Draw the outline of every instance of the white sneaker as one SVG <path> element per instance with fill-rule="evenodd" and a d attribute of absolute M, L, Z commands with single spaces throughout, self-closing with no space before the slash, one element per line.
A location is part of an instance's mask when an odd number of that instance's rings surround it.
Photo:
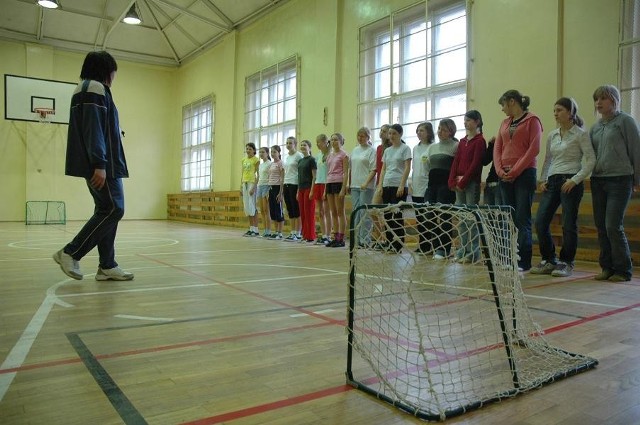
<path fill-rule="evenodd" d="M 431 257 L 435 260 L 442 261 L 440 260 L 445 260 L 446 258 L 445 256 L 439 253 L 436 254 L 432 256 L 434 257 Z"/>
<path fill-rule="evenodd" d="M 110 269 L 103 269 L 99 266 L 97 273 L 96 271 L 95 279 L 99 281 L 115 280 L 118 281 L 128 281 L 134 279 L 134 274 L 123 270 L 117 266 Z"/>
<path fill-rule="evenodd" d="M 60 265 L 61 270 L 68 276 L 74 279 L 79 280 L 83 280 L 83 275 L 79 267 L 79 262 L 71 257 L 68 253 L 67 255 L 62 249 L 57 252 L 52 257 L 56 263 Z"/>

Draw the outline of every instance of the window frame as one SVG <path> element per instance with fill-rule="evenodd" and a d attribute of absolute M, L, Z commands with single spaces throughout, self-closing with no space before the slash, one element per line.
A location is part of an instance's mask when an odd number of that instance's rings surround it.
<path fill-rule="evenodd" d="M 469 54 L 469 16 L 465 0 L 453 0 L 436 3 L 421 2 L 393 12 L 382 18 L 361 27 L 359 31 L 359 69 L 358 120 L 361 125 L 367 125 L 372 128 L 376 143 L 380 126 L 385 123 L 399 123 L 405 126 L 404 139 L 411 147 L 418 143 L 415 130 L 419 122 L 428 121 L 437 126 L 437 121 L 443 118 L 453 118 L 459 125 L 458 137 L 464 133 L 463 118 L 467 108 L 467 86 L 469 82 L 468 58 Z M 442 82 L 437 80 L 437 62 L 446 56 L 459 51 L 464 51 L 464 62 L 460 61 L 459 71 L 462 77 Z M 464 19 L 464 40 L 442 48 L 437 44 L 442 38 L 437 36 L 439 31 L 444 31 L 446 25 L 459 19 Z M 421 62 L 425 64 L 420 72 L 426 77 L 422 87 L 407 89 L 406 74 L 407 65 L 414 65 Z M 401 43 L 409 41 L 411 36 L 424 31 L 424 49 L 422 55 L 407 56 L 409 48 Z M 437 101 L 447 98 L 453 100 L 462 98 L 462 106 L 442 112 L 443 104 Z M 389 88 L 383 89 L 377 86 L 376 75 L 380 75 L 388 71 Z M 387 49 L 388 59 L 377 61 L 377 50 Z M 410 113 L 410 107 L 424 104 L 422 112 Z M 407 101 L 412 98 L 420 98 L 424 101 L 416 100 L 415 105 Z M 422 30 L 415 30 L 421 26 Z"/>
<path fill-rule="evenodd" d="M 300 117 L 300 59 L 298 55 L 293 55 L 275 64 L 246 77 L 245 82 L 244 144 L 253 142 L 257 148 L 279 145 L 284 148 L 287 137 L 297 137 Z M 275 116 L 275 120 L 271 119 Z"/>
<path fill-rule="evenodd" d="M 620 15 L 621 23 L 620 28 L 618 53 L 619 67 L 618 86 L 621 93 L 621 109 L 638 119 L 640 118 L 640 69 L 640 26 L 640 0 L 623 0 L 621 3 L 621 10 Z"/>
<path fill-rule="evenodd" d="M 213 172 L 215 137 L 215 96 L 208 95 L 182 107 L 182 136 L 181 159 L 181 192 L 185 193 L 194 192 L 210 191 L 213 187 Z"/>

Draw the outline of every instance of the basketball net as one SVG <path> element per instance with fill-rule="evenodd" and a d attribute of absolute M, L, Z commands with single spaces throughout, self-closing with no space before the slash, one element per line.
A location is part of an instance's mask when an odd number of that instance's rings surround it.
<path fill-rule="evenodd" d="M 55 109 L 49 108 L 34 108 L 34 113 L 37 119 L 42 123 L 50 123 L 51 121 L 52 115 L 55 115 Z"/>

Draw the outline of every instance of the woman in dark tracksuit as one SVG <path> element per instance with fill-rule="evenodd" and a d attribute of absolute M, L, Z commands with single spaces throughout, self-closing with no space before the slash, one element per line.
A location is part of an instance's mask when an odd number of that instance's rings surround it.
<path fill-rule="evenodd" d="M 121 269 L 115 259 L 114 246 L 118 223 L 124 214 L 124 193 L 121 179 L 129 176 L 122 144 L 117 110 L 113 100 L 110 88 L 116 75 L 117 63 L 110 54 L 104 51 L 89 52 L 84 61 L 80 76 L 82 80 L 72 96 L 69 122 L 65 174 L 85 179 L 95 205 L 94 214 L 70 243 L 54 254 L 53 259 L 58 263 L 65 274 L 77 280 L 81 280 L 83 275 L 79 267 L 79 261 L 97 245 L 99 256 L 99 264 L 95 280 L 132 280 L 134 275 Z"/>

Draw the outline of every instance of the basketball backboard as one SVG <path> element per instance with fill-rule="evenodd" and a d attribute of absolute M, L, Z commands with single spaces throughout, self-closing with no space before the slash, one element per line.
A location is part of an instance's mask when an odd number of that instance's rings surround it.
<path fill-rule="evenodd" d="M 5 119 L 10 120 L 39 122 L 38 115 L 34 113 L 36 109 L 52 109 L 56 112 L 51 117 L 51 123 L 68 124 L 70 102 L 77 83 L 41 79 L 5 74 Z"/>

